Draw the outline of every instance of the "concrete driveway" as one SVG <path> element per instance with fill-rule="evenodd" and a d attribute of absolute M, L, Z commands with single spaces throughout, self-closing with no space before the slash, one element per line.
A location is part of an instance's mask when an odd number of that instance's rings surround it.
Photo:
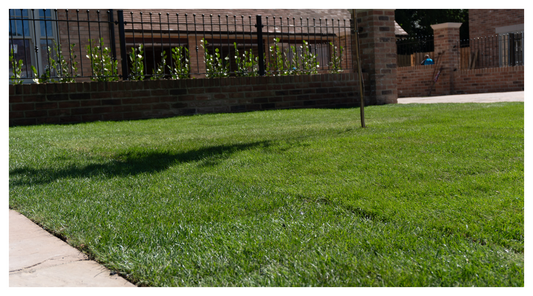
<path fill-rule="evenodd" d="M 453 95 L 443 96 L 421 97 L 402 98 L 398 98 L 398 104 L 411 104 L 415 103 L 419 104 L 440 103 L 484 103 L 507 102 L 524 102 L 524 91 L 520 91 L 516 92 L 491 93 L 477 94 L 467 94 Z"/>

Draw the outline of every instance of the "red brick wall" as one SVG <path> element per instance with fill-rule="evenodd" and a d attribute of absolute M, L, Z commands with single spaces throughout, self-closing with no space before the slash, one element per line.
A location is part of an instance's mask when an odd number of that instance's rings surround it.
<path fill-rule="evenodd" d="M 464 70 L 457 73 L 454 80 L 456 93 L 466 94 L 498 92 L 517 91 L 524 91 L 524 66 L 515 66 L 513 67 L 487 68 L 483 69 Z"/>
<path fill-rule="evenodd" d="M 399 67 L 397 70 L 398 97 L 416 97 L 427 96 L 432 85 L 433 78 L 434 76 L 435 66 L 420 66 L 406 67 Z M 432 93 L 433 95 L 435 90 L 433 86 Z"/>
<path fill-rule="evenodd" d="M 469 37 L 471 38 L 491 36 L 495 34 L 495 28 L 500 27 L 513 25 L 524 24 L 524 9 L 469 9 Z"/>
<path fill-rule="evenodd" d="M 468 94 L 497 92 L 518 91 L 524 90 L 524 66 L 509 67 L 491 68 L 467 70 L 459 70 L 454 72 L 451 85 L 445 88 L 438 88 L 443 82 L 440 75 L 432 90 L 431 96 L 454 94 Z M 429 90 L 432 85 L 435 74 L 435 66 L 417 66 L 413 67 L 402 67 L 398 68 L 397 73 L 398 93 L 400 97 L 423 97 L 428 96 Z M 449 84 L 450 82 L 444 81 Z"/>
<path fill-rule="evenodd" d="M 9 126 L 26 125 L 88 122 L 92 121 L 129 120 L 152 118 L 159 118 L 193 114 L 237 112 L 294 108 L 329 108 L 359 106 L 357 79 L 354 73 L 320 75 L 271 77 L 234 78 L 144 81 L 140 82 L 130 81 L 57 84 L 9 85 Z"/>

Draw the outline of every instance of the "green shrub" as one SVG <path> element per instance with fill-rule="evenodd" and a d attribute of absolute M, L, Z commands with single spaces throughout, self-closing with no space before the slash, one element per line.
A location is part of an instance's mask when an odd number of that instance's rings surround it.
<path fill-rule="evenodd" d="M 246 76 L 253 77 L 258 76 L 258 57 L 254 56 L 251 48 L 248 52 L 245 50 L 241 57 L 236 43 L 234 43 L 235 53 L 235 57 L 237 66 L 237 70 L 236 75 L 239 76 Z"/>
<path fill-rule="evenodd" d="M 221 77 L 229 77 L 229 56 L 222 58 L 220 51 L 217 47 L 213 50 L 216 51 L 212 54 L 209 53 L 207 45 L 209 43 L 203 39 L 201 41 L 201 45 L 204 49 L 204 62 L 206 65 L 206 78 Z"/>
<path fill-rule="evenodd" d="M 75 44 L 70 44 L 70 63 L 66 61 L 66 60 L 62 53 L 61 46 L 54 41 L 54 45 L 52 49 L 49 45 L 47 48 L 49 56 L 48 61 L 44 73 L 39 76 L 37 70 L 33 65 L 31 68 L 34 75 L 33 81 L 38 84 L 43 83 L 70 83 L 75 82 L 75 77 L 77 77 L 77 64 L 76 57 L 74 50 Z"/>
<path fill-rule="evenodd" d="M 139 81 L 144 79 L 144 56 L 143 45 L 141 44 L 136 48 L 131 47 L 132 51 L 129 55 L 130 62 L 132 63 L 130 74 L 130 79 Z"/>
<path fill-rule="evenodd" d="M 96 81 L 119 81 L 118 72 L 118 61 L 113 58 L 111 54 L 111 50 L 104 46 L 103 38 L 101 38 L 99 45 L 93 46 L 93 40 L 89 38 L 89 45 L 86 46 L 87 53 L 86 57 L 90 59 L 93 73 L 93 77 L 91 77 L 91 80 Z"/>
<path fill-rule="evenodd" d="M 190 67 L 189 62 L 190 60 L 188 48 L 180 46 L 181 47 L 176 47 L 171 50 L 171 55 L 174 66 L 167 66 L 170 71 L 171 79 L 184 79 L 189 78 L 190 71 Z"/>
<path fill-rule="evenodd" d="M 11 79 L 12 84 L 16 85 L 18 84 L 22 84 L 21 76 L 23 64 L 23 60 L 22 59 L 17 62 L 14 58 L 14 54 L 13 49 L 12 47 L 10 53 L 9 59 L 10 57 L 10 63 L 12 64 L 13 74 L 10 79 Z"/>
<path fill-rule="evenodd" d="M 329 72 L 332 73 L 340 73 L 343 71 L 342 67 L 343 53 L 344 49 L 341 45 L 338 52 L 337 47 L 331 42 L 330 42 L 331 52 L 331 59 L 329 65 Z"/>
<path fill-rule="evenodd" d="M 307 41 L 303 40 L 303 46 L 301 46 L 302 51 L 301 52 L 302 70 L 302 74 L 308 74 L 306 75 L 314 74 L 318 74 L 318 72 L 319 64 L 317 60 L 316 55 L 311 52 L 309 43 Z"/>
<path fill-rule="evenodd" d="M 152 77 L 149 79 L 154 80 L 163 79 L 165 76 L 166 56 L 166 52 L 164 50 L 161 54 L 161 61 L 153 72 Z"/>

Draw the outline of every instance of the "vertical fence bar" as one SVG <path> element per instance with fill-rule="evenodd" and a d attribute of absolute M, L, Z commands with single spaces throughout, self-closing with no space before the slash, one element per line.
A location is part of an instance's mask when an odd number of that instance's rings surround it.
<path fill-rule="evenodd" d="M 248 17 L 249 24 L 248 22 L 249 30 L 249 37 L 250 49 L 253 53 L 253 37 L 252 20 L 251 20 L 252 18 L 250 14 Z M 263 57 L 260 57 L 257 59 L 260 60 Z M 244 27 L 244 22 L 243 24 L 243 29 Z M 244 36 L 244 32 L 243 33 L 243 38 Z M 242 17 L 243 19 L 244 21 L 244 17 Z M 260 63 L 259 62 L 258 60 L 258 64 Z M 244 29 L 242 30 L 244 31 Z M 253 69 L 252 70 L 253 72 Z M 258 70 L 259 72 L 259 69 Z"/>
<path fill-rule="evenodd" d="M 152 61 L 155 68 L 156 63 L 155 60 L 155 48 L 154 37 L 153 26 L 154 26 L 152 17 L 153 13 L 151 12 L 149 13 L 150 19 L 150 28 L 151 32 L 152 50 Z M 145 73 L 148 69 L 145 65 L 145 71 Z M 143 49 L 145 49 L 144 53 L 146 53 L 146 47 Z M 151 74 L 147 73 L 145 74 L 148 76 Z M 146 66 L 147 62 L 147 60 L 145 64 Z"/>
<path fill-rule="evenodd" d="M 52 74 L 51 63 L 51 55 L 49 43 L 48 34 L 48 29 L 46 17 L 46 9 L 42 9 L 44 22 L 45 30 L 46 49 L 48 62 L 47 69 L 48 67 L 48 74 L 51 78 L 54 74 L 53 72 Z M 45 72 L 46 74 L 46 70 L 45 68 Z"/>
<path fill-rule="evenodd" d="M 9 18 L 10 16 L 9 23 L 9 28 L 10 42 L 11 40 L 9 51 L 10 57 L 12 52 L 13 52 L 13 60 L 11 65 L 14 73 L 15 75 L 15 68 L 18 63 L 16 62 L 15 55 L 14 46 L 13 31 L 17 30 L 16 21 L 11 16 L 11 11 L 10 9 Z M 14 13 L 14 18 L 16 18 L 16 13 Z M 14 25 L 12 25 L 13 21 L 15 22 Z M 24 45 L 24 39 L 22 39 Z M 21 14 L 21 19 L 22 17 L 22 12 Z M 23 25 L 23 20 L 22 23 Z"/>
<path fill-rule="evenodd" d="M 125 36 L 125 25 L 123 13 L 123 10 L 118 10 L 117 12 L 118 22 L 119 38 L 121 55 L 122 77 L 123 80 L 128 80 L 129 75 L 128 70 L 127 55 L 126 51 Z"/>
<path fill-rule="evenodd" d="M 76 19 L 78 35 L 79 48 L 80 60 L 81 76 L 85 76 L 83 74 L 83 64 L 84 64 L 81 60 L 82 56 L 81 39 L 80 25 L 79 14 L 79 9 L 76 9 Z"/>
<path fill-rule="evenodd" d="M 36 55 L 36 67 L 38 76 L 40 76 L 41 72 L 39 61 L 39 48 L 37 44 L 36 45 L 35 43 L 34 48 Z M 35 11 L 36 10 L 32 9 L 32 14 L 31 20 L 32 18 L 33 24 L 34 32 L 38 32 L 36 30 L 35 24 L 36 22 L 35 15 Z"/>
<path fill-rule="evenodd" d="M 90 43 L 89 41 L 91 48 L 92 46 L 92 41 L 91 34 L 90 21 L 89 10 L 86 10 L 87 16 L 87 20 L 88 32 Z M 91 64 L 90 62 L 91 70 L 91 77 L 94 77 L 94 70 L 92 66 L 93 64 L 93 60 L 92 47 L 91 50 L 91 54 L 90 58 Z M 97 44 L 99 44 L 99 41 L 97 41 Z"/>
<path fill-rule="evenodd" d="M 140 12 L 141 20 L 140 18 L 141 28 L 142 43 L 143 47 L 144 47 L 146 43 L 145 38 L 144 21 L 143 17 L 143 13 L 142 11 Z M 144 69 L 147 69 L 147 59 L 145 58 L 143 58 Z M 150 19 L 152 13 L 150 12 L 149 11 Z M 135 48 L 131 50 L 135 52 Z M 141 79 L 141 81 L 144 77 L 144 74 L 143 76 Z M 145 56 L 145 52 L 142 54 L 144 54 L 143 57 Z M 144 50 L 146 50 L 145 47 Z M 141 73 L 143 74 L 145 73 Z"/>
<path fill-rule="evenodd" d="M 160 63 L 162 63 L 163 55 L 163 44 L 162 25 L 161 18 L 161 14 L 159 11 L 158 15 L 159 21 L 160 43 L 160 47 L 161 49 L 160 58 Z M 158 68 L 156 64 L 154 64 L 154 68 L 153 73 L 157 73 Z M 165 68 L 163 68 L 163 78 L 165 74 Z"/>
<path fill-rule="evenodd" d="M 325 18 L 326 31 L 326 35 L 329 35 L 328 24 L 328 20 L 329 19 Z M 334 22 L 332 18 L 333 24 L 333 31 L 334 29 Z M 333 45 L 335 44 L 334 40 L 332 41 Z M 329 42 L 329 38 L 328 37 L 327 42 Z M 329 70 L 329 67 L 328 68 Z"/>
<path fill-rule="evenodd" d="M 200 57 L 198 55 L 199 50 L 197 37 L 198 39 L 196 20 L 196 15 L 197 14 L 193 13 L 193 19 L 194 33 L 195 47 L 196 53 L 197 71 L 199 74 L 200 70 L 199 61 Z M 204 49 L 204 56 L 205 54 L 205 47 Z M 186 19 L 186 24 L 187 22 L 187 17 Z M 188 33 L 188 28 L 187 30 L 187 35 Z"/>
<path fill-rule="evenodd" d="M 62 51 L 60 38 L 59 29 L 59 23 L 57 9 L 54 9 L 55 16 L 55 20 L 54 21 L 53 16 L 51 13 L 51 18 L 52 22 L 51 27 L 52 25 L 52 31 L 55 27 L 55 37 L 54 41 L 55 45 L 57 51 L 61 56 L 57 56 L 55 57 L 58 62 L 59 68 L 59 73 L 56 73 L 56 76 L 61 77 L 63 76 L 63 64 L 60 60 L 65 58 L 63 57 L 62 57 Z M 55 23 L 55 26 L 52 24 Z"/>
<path fill-rule="evenodd" d="M 171 69 L 172 69 L 172 50 L 171 37 L 170 24 L 170 20 L 169 15 L 170 15 L 167 11 L 166 16 L 167 14 L 167 28 L 168 36 L 169 54 Z M 171 71 L 173 70 L 169 70 L 170 74 L 173 72 Z M 164 58 L 162 55 L 162 59 Z M 166 71 L 166 67 L 165 70 L 163 71 Z"/>
<path fill-rule="evenodd" d="M 116 41 L 114 23 L 114 15 L 113 17 L 114 12 L 111 8 L 108 12 L 108 20 L 109 28 L 111 43 L 111 47 L 112 55 L 114 60 L 117 60 L 116 45 Z"/>
<path fill-rule="evenodd" d="M 99 39 L 98 37 L 99 42 L 101 39 L 101 43 L 102 45 L 104 44 L 104 40 L 102 36 L 101 28 L 100 15 L 100 10 L 97 10 L 97 19 L 98 35 Z M 103 56 L 104 46 L 100 46 L 101 56 Z M 102 69 L 104 68 L 104 64 L 103 58 L 101 61 Z M 105 79 L 109 78 L 107 77 L 109 76 L 105 76 Z M 88 15 L 89 17 L 89 12 Z"/>
<path fill-rule="evenodd" d="M 65 9 L 66 20 L 67 34 L 68 49 L 70 65 L 74 62 L 72 59 L 72 52 L 70 35 L 70 27 L 69 14 L 68 9 Z M 73 73 L 73 69 L 71 65 L 70 69 L 70 73 L 75 79 L 75 73 Z M 81 44 L 80 45 L 81 47 Z"/>
<path fill-rule="evenodd" d="M 230 32 L 229 28 L 228 15 L 226 15 L 226 30 L 227 38 L 228 56 L 232 57 L 231 56 L 231 49 L 229 45 L 229 30 Z M 229 73 L 227 74 L 231 73 L 231 62 L 229 61 L 227 61 L 229 65 L 228 64 L 228 69 Z"/>
<path fill-rule="evenodd" d="M 267 37 L 264 39 L 262 40 L 266 40 L 265 47 L 266 52 L 265 53 L 265 71 L 267 75 L 271 75 L 272 71 L 271 67 L 271 63 L 270 42 L 271 42 L 270 38 L 271 36 L 269 30 L 270 27 L 269 22 L 269 16 L 266 16 L 266 33 Z"/>
<path fill-rule="evenodd" d="M 133 45 L 133 49 L 137 48 L 136 47 L 135 27 L 134 17 L 133 16 L 133 12 L 130 12 L 131 21 L 132 37 Z M 125 56 L 126 58 L 126 68 L 128 68 L 128 64 L 127 62 L 129 58 L 127 54 L 127 52 Z M 140 15 L 142 18 L 142 11 Z M 128 73 L 128 80 L 129 78 L 129 71 Z"/>
<path fill-rule="evenodd" d="M 262 22 L 261 15 L 256 15 L 256 22 L 257 34 L 258 52 L 259 60 L 258 58 L 259 66 L 259 73 L 257 73 L 261 76 L 265 75 L 264 53 L 263 34 L 262 29 L 263 27 Z"/>

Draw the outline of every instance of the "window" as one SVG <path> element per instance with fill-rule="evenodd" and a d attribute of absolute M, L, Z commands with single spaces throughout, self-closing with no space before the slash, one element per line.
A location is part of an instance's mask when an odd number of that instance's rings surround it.
<path fill-rule="evenodd" d="M 499 52 L 499 66 L 507 66 L 524 65 L 524 31 L 523 25 L 513 25 L 504 27 L 496 28 L 496 33 L 498 34 Z"/>
<path fill-rule="evenodd" d="M 36 68 L 39 74 L 44 73 L 54 56 L 55 43 L 57 42 L 57 28 L 55 12 L 51 10 L 35 9 L 9 9 L 9 36 L 10 52 L 13 51 L 15 60 L 23 60 L 22 77 L 25 82 L 30 82 L 33 77 L 32 66 Z M 13 72 L 12 65 L 10 62 L 10 78 Z"/>

